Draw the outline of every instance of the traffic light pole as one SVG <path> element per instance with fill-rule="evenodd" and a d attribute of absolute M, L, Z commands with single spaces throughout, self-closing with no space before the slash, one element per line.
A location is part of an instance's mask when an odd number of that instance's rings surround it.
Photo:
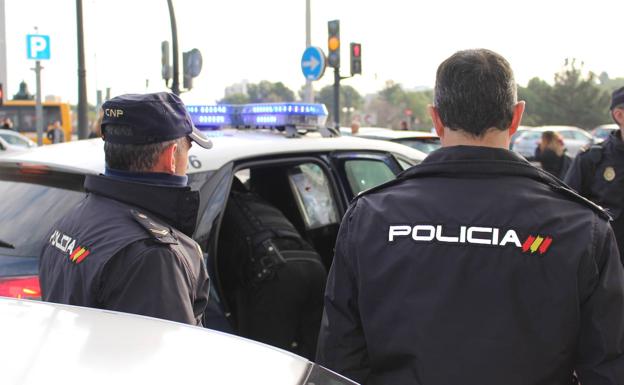
<path fill-rule="evenodd" d="M 340 124 L 340 110 L 339 106 L 340 106 L 339 100 L 340 92 L 340 82 L 341 78 L 339 72 L 339 68 L 334 68 L 334 104 L 333 108 L 334 114 L 334 125 L 335 129 L 339 130 Z"/>
<path fill-rule="evenodd" d="M 176 20 L 172 0 L 167 0 L 170 16 L 170 20 L 172 35 L 173 73 L 173 79 L 171 88 L 172 92 L 176 95 L 180 95 L 179 76 L 179 67 L 177 29 Z"/>

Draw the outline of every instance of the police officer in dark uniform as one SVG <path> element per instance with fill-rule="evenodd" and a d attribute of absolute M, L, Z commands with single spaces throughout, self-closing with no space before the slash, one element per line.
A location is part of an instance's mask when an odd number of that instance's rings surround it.
<path fill-rule="evenodd" d="M 605 208 L 613 218 L 613 227 L 619 247 L 620 254 L 624 256 L 624 143 L 623 139 L 624 115 L 624 86 L 613 92 L 610 109 L 612 117 L 619 127 L 616 131 L 612 132 L 604 142 L 590 147 L 576 157 L 565 178 L 566 183 L 580 194 Z"/>
<path fill-rule="evenodd" d="M 205 148 L 211 148 L 211 143 L 194 127 L 183 103 L 176 95 L 165 93 L 139 95 L 123 95 L 104 102 L 102 126 L 106 167 L 105 175 L 87 175 L 84 186 L 88 196 L 55 224 L 45 241 L 40 262 L 40 281 L 43 299 L 47 301 L 134 313 L 197 325 L 201 325 L 201 318 L 208 300 L 209 281 L 200 246 L 191 239 L 197 217 L 199 194 L 187 186 L 186 166 L 192 141 Z"/>
<path fill-rule="evenodd" d="M 429 108 L 443 147 L 393 181 L 363 193 L 354 200 L 343 219 L 328 280 L 317 362 L 365 384 L 392 384 L 571 385 L 576 371 L 583 385 L 624 384 L 624 272 L 606 212 L 573 192 L 558 180 L 507 149 L 511 136 L 519 126 L 525 103 L 517 101 L 515 80 L 508 62 L 498 54 L 482 49 L 456 52 L 438 67 L 434 105 Z"/>

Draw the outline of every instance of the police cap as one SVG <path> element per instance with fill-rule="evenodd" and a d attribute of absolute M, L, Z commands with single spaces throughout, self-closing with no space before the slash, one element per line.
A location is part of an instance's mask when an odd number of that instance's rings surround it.
<path fill-rule="evenodd" d="M 105 102 L 102 107 L 103 111 L 103 117 L 101 125 L 103 139 L 107 142 L 119 144 L 150 144 L 173 140 L 186 136 L 204 148 L 212 148 L 212 143 L 193 124 L 184 104 L 178 96 L 172 93 L 160 92 L 161 93 L 138 94 L 127 94 L 118 96 Z M 110 133 L 106 132 L 106 126 L 111 124 L 130 128 L 128 131 Z"/>
<path fill-rule="evenodd" d="M 624 105 L 624 87 L 621 87 L 613 92 L 612 95 L 612 99 L 611 103 L 610 110 L 612 110 L 616 107 L 622 105 Z"/>

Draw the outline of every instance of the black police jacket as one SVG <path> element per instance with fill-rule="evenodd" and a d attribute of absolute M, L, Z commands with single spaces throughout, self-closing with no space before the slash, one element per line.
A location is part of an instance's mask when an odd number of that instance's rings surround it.
<path fill-rule="evenodd" d="M 616 130 L 610 134 L 606 140 L 600 144 L 592 147 L 577 155 L 565 178 L 566 183 L 580 194 L 606 209 L 613 218 L 612 224 L 620 250 L 620 254 L 624 256 L 624 143 L 621 138 L 621 130 Z"/>
<path fill-rule="evenodd" d="M 193 232 L 200 197 L 188 187 L 171 187 L 129 182 L 104 176 L 86 176 L 85 188 L 90 194 L 53 226 L 47 238 L 40 260 L 40 281 L 43 300 L 54 302 L 128 312 L 199 325 L 208 300 L 209 280 L 200 247 L 189 236 Z"/>
<path fill-rule="evenodd" d="M 439 149 L 428 156 L 423 163 L 404 172 L 398 179 L 360 195 L 351 205 L 342 222 L 327 286 L 317 362 L 365 384 L 418 384 L 541 385 L 570 384 L 575 370 L 583 384 L 624 384 L 624 273 L 606 213 L 570 190 L 558 180 L 508 150 L 459 146 Z"/>

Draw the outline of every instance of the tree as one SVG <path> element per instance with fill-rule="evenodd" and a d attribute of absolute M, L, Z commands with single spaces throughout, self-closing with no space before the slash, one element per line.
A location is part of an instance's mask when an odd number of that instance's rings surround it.
<path fill-rule="evenodd" d="M 599 84 L 599 79 L 604 82 L 609 78 L 603 74 L 599 77 L 592 72 L 583 75 L 583 63 L 578 64 L 575 59 L 566 59 L 564 66 L 554 77 L 554 82 L 552 86 L 538 78 L 532 78 L 526 88 L 518 87 L 519 99 L 526 101 L 526 111 L 523 120 L 524 125 L 571 125 L 589 129 L 609 121 L 608 109 L 610 96 L 608 91 Z"/>
<path fill-rule="evenodd" d="M 552 124 L 573 125 L 589 129 L 608 121 L 609 117 L 608 110 L 610 97 L 608 93 L 599 87 L 597 83 L 597 76 L 591 71 L 586 76 L 582 74 L 583 62 L 577 67 L 575 59 L 570 60 L 566 59 L 565 64 L 561 71 L 555 74 L 555 82 L 546 99 L 552 107 L 553 117 Z"/>
<path fill-rule="evenodd" d="M 236 94 L 229 95 L 218 101 L 218 104 L 244 104 L 249 103 L 249 96 L 245 94 L 240 93 L 236 93 Z"/>
<path fill-rule="evenodd" d="M 413 91 L 407 91 L 398 83 L 392 81 L 388 81 L 385 88 L 378 93 L 378 98 L 381 100 L 370 104 L 370 107 L 377 116 L 379 125 L 396 129 L 400 128 L 401 121 L 408 121 L 411 128 L 422 129 L 430 129 L 432 126 L 432 122 L 427 110 L 427 105 L 433 102 L 433 94 L 432 90 Z"/>
<path fill-rule="evenodd" d="M 523 114 L 522 124 L 528 126 L 538 126 L 548 124 L 554 120 L 553 117 L 552 109 L 548 102 L 549 95 L 552 91 L 552 87 L 543 80 L 537 77 L 533 77 L 529 82 L 526 88 L 524 87 L 518 87 L 518 99 L 526 101 L 526 107 L 524 115 Z"/>
<path fill-rule="evenodd" d="M 257 84 L 249 84 L 247 88 L 247 95 L 248 93 L 250 103 L 266 103 L 287 102 L 291 102 L 295 100 L 295 95 L 293 91 L 288 88 L 281 82 L 272 83 L 268 81 L 262 81 Z"/>
<path fill-rule="evenodd" d="M 353 113 L 361 110 L 363 103 L 363 98 L 356 89 L 348 85 L 340 85 L 340 108 L 345 107 L 353 107 L 354 111 L 343 116 L 343 125 L 349 125 Z M 315 102 L 325 104 L 329 113 L 327 122 L 333 122 L 334 89 L 333 85 L 329 85 L 322 88 L 315 96 Z"/>

